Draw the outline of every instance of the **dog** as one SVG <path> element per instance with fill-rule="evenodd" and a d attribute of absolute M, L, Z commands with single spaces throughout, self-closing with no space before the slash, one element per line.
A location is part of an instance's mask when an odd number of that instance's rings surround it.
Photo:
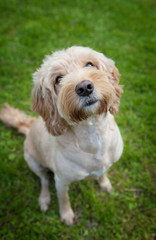
<path fill-rule="evenodd" d="M 42 116 L 36 119 L 28 116 L 22 112 L 5 104 L 0 113 L 0 119 L 7 124 L 17 128 L 19 132 L 23 133 L 27 136 L 24 145 L 24 158 L 30 168 L 41 180 L 41 190 L 39 198 L 39 204 L 42 211 L 46 211 L 50 202 L 49 183 L 47 175 L 47 169 L 53 170 L 54 175 L 59 205 L 59 209 L 61 221 L 68 225 L 73 224 L 75 220 L 75 215 L 71 207 L 68 194 L 68 189 L 71 182 L 75 181 L 79 181 L 86 178 L 95 178 L 104 192 L 110 192 L 112 187 L 110 181 L 106 175 L 107 170 L 121 157 L 123 150 L 123 143 L 121 135 L 113 115 L 118 113 L 121 94 L 123 92 L 122 88 L 119 84 L 119 73 L 113 61 L 102 54 L 87 47 L 74 46 L 64 50 L 58 51 L 46 57 L 41 66 L 33 75 L 34 87 L 32 94 L 32 110 Z"/>

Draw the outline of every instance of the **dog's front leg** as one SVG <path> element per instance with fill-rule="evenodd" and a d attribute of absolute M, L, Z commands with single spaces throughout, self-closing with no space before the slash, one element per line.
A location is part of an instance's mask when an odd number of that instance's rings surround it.
<path fill-rule="evenodd" d="M 61 221 L 66 224 L 69 225 L 74 223 L 75 217 L 74 213 L 71 207 L 68 192 L 68 183 L 63 179 L 57 175 L 55 175 L 55 181 L 57 193 L 59 205 L 59 209 L 60 213 Z"/>

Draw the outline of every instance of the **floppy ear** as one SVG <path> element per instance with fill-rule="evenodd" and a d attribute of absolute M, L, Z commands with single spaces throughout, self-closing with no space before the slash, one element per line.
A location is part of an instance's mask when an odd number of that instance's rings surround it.
<path fill-rule="evenodd" d="M 58 112 L 56 105 L 56 100 L 55 102 L 56 96 L 54 91 L 47 88 L 43 85 L 43 80 L 41 85 L 39 78 L 36 82 L 36 79 L 37 73 L 35 73 L 34 75 L 35 81 L 35 85 L 32 94 L 32 110 L 37 113 L 40 114 L 45 122 L 47 129 L 52 135 L 57 136 L 63 134 L 66 130 L 68 128 L 66 128 L 64 119 L 61 118 Z"/>
<path fill-rule="evenodd" d="M 110 113 L 115 114 L 117 114 L 119 110 L 120 99 L 122 92 L 123 94 L 122 86 L 119 85 L 119 76 L 120 76 L 119 72 L 114 63 L 114 61 L 108 58 L 106 58 L 102 53 L 102 56 L 100 56 L 101 61 L 102 69 L 108 73 L 108 77 L 115 90 L 115 97 L 113 102 L 109 109 Z"/>
<path fill-rule="evenodd" d="M 120 77 L 118 69 L 114 66 L 116 65 L 112 66 L 113 68 L 111 72 L 111 82 L 115 89 L 115 98 L 112 105 L 111 104 L 110 110 L 109 108 L 110 113 L 115 114 L 117 114 L 119 110 L 120 99 L 122 92 L 123 94 L 122 86 L 119 85 L 119 75 Z"/>

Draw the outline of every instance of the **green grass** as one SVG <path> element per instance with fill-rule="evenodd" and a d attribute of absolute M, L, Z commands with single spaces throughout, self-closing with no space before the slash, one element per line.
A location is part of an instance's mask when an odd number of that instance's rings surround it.
<path fill-rule="evenodd" d="M 70 227 L 62 225 L 59 219 L 58 206 L 53 177 L 51 174 L 51 191 L 52 199 L 49 211 L 41 214 L 37 201 L 40 187 L 38 178 L 29 170 L 23 158 L 23 146 L 24 136 L 0 123 L 0 201 L 0 239 L 33 240 L 69 239 L 76 240 L 130 239 L 135 240 L 154 239 L 155 230 L 154 217 L 156 213 L 155 199 L 156 195 L 155 188 L 155 140 L 154 124 L 156 120 L 155 95 L 155 55 L 156 51 L 155 44 L 156 40 L 155 17 L 156 4 L 154 0 L 117 0 L 111 1 L 107 0 L 59 1 L 47 1 L 27 0 L 23 1 L 13 0 L 8 1 L 0 0 L 0 7 L 1 16 L 0 21 L 0 107 L 6 102 L 31 114 L 30 106 L 31 102 L 32 74 L 41 63 L 44 56 L 54 51 L 73 45 L 89 46 L 115 60 L 121 75 L 121 82 L 124 86 L 124 93 L 121 100 L 120 111 L 116 118 L 124 140 L 124 152 L 120 161 L 111 168 L 109 175 L 114 187 L 112 192 L 108 195 L 101 192 L 96 182 L 87 180 L 71 184 L 70 195 L 72 206 L 78 216 L 78 223 Z"/>

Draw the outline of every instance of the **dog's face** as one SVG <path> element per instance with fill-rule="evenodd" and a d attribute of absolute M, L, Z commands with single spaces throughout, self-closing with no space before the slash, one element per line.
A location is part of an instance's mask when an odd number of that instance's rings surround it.
<path fill-rule="evenodd" d="M 104 55 L 86 47 L 72 47 L 65 50 L 56 52 L 46 58 L 41 67 L 34 75 L 34 80 L 35 86 L 32 95 L 32 109 L 43 117 L 47 128 L 50 133 L 56 136 L 64 133 L 69 125 L 82 121 L 93 115 L 98 115 L 109 111 L 113 114 L 117 113 L 119 105 L 122 88 L 118 85 L 119 81 L 119 73 L 112 60 L 105 57 Z"/>

